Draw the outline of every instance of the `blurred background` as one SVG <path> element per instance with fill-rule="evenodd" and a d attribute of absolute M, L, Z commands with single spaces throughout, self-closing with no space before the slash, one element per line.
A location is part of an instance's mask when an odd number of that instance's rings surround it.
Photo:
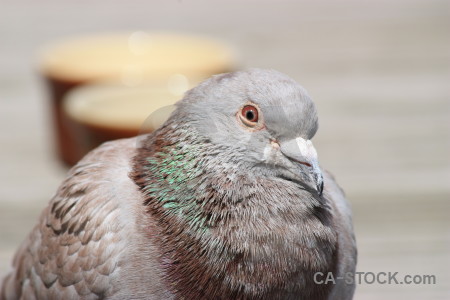
<path fill-rule="evenodd" d="M 42 64 L 42 49 L 53 42 L 76 36 L 116 32 L 144 33 L 150 30 L 209 37 L 225 46 L 226 58 L 221 68 L 202 73 L 187 83 L 181 80 L 185 87 L 208 73 L 251 67 L 272 68 L 290 75 L 307 89 L 315 101 L 319 111 L 320 129 L 314 140 L 322 166 L 331 171 L 345 190 L 354 212 L 354 223 L 359 250 L 358 272 L 399 272 L 400 278 L 405 275 L 436 275 L 436 284 L 389 285 L 361 283 L 357 287 L 355 299 L 450 299 L 450 13 L 450 2 L 445 0 L 344 1 L 256 1 L 156 0 L 112 1 L 0 0 L 0 170 L 0 277 L 8 271 L 14 251 L 37 221 L 39 213 L 50 199 L 68 170 L 57 157 L 54 122 L 54 90 L 50 90 Z"/>

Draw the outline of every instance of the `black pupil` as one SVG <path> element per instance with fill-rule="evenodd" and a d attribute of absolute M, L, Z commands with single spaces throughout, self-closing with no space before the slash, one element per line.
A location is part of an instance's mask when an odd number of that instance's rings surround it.
<path fill-rule="evenodd" d="M 254 119 L 255 115 L 253 111 L 254 110 L 248 110 L 246 113 L 246 118 L 250 121 L 252 121 Z"/>

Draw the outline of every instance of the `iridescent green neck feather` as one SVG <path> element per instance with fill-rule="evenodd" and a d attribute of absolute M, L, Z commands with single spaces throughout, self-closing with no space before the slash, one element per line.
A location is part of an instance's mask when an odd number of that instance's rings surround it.
<path fill-rule="evenodd" d="M 199 177 L 202 173 L 202 162 L 200 159 L 200 144 L 189 144 L 179 141 L 183 145 L 164 145 L 154 153 L 152 157 L 147 157 L 145 167 L 147 174 L 152 174 L 145 186 L 143 190 L 151 199 L 159 204 L 166 214 L 174 216 L 183 219 L 193 228 L 200 229 L 206 229 L 206 218 L 202 214 L 202 203 L 196 200 L 196 194 L 197 187 L 193 185 L 199 181 Z"/>

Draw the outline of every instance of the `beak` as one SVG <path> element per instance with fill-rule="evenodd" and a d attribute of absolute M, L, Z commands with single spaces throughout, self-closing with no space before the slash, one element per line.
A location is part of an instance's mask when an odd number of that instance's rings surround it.
<path fill-rule="evenodd" d="M 310 182 L 309 183 L 318 193 L 321 197 L 323 190 L 323 176 L 319 166 L 317 154 L 316 150 L 310 140 L 306 140 L 300 137 L 290 140 L 280 142 L 280 149 L 282 153 L 292 161 L 296 163 L 301 164 L 306 166 L 308 170 L 307 176 Z"/>

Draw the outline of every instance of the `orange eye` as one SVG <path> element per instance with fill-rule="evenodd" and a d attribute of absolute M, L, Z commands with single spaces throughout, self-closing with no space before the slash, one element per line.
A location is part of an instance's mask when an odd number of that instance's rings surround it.
<path fill-rule="evenodd" d="M 240 108 L 236 115 L 237 118 L 243 126 L 247 129 L 251 131 L 261 130 L 265 127 L 264 124 L 263 116 L 257 105 L 250 102 Z"/>
<path fill-rule="evenodd" d="M 258 122 L 258 111 L 256 107 L 252 105 L 247 105 L 242 108 L 241 113 L 242 117 L 243 117 L 249 122 L 254 123 Z"/>

